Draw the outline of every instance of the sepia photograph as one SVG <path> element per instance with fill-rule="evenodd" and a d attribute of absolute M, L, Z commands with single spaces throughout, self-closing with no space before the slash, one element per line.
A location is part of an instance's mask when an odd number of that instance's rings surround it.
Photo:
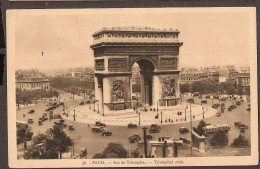
<path fill-rule="evenodd" d="M 9 166 L 22 168 L 65 167 L 116 167 L 203 166 L 258 165 L 258 124 L 256 26 L 256 8 L 231 8 L 202 8 L 104 9 L 42 9 L 8 10 L 7 15 L 8 127 L 8 140 Z"/>

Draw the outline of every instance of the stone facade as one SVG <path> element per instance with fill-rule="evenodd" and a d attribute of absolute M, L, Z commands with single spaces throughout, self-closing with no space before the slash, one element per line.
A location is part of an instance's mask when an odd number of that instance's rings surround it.
<path fill-rule="evenodd" d="M 48 90 L 50 88 L 49 84 L 49 80 L 45 78 L 28 78 L 24 79 L 16 80 L 16 87 L 17 89 L 26 90 L 38 90 L 36 89 Z"/>
<path fill-rule="evenodd" d="M 95 65 L 95 91 L 96 99 L 104 103 L 104 109 L 114 110 L 132 108 L 131 99 L 132 88 L 131 85 L 132 66 L 137 62 L 141 70 L 141 77 L 140 81 L 141 85 L 141 96 L 143 105 L 156 106 L 159 102 L 163 103 L 159 105 L 165 106 L 167 101 L 174 102 L 167 105 L 175 105 L 180 96 L 179 89 L 179 48 L 183 43 L 178 40 L 179 31 L 171 29 L 167 30 L 160 30 L 146 27 L 142 28 L 132 27 L 118 27 L 110 29 L 104 28 L 93 34 L 94 43 L 90 48 L 94 51 Z M 113 83 L 119 80 L 123 82 L 123 98 L 115 100 L 112 99 L 113 93 Z M 171 96 L 165 96 L 162 90 L 167 88 L 168 92 L 172 93 Z M 169 85 L 165 87 L 165 78 L 175 83 Z"/>

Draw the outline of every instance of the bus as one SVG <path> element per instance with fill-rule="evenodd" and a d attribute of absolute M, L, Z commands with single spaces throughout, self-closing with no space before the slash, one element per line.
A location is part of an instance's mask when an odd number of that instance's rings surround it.
<path fill-rule="evenodd" d="M 227 131 L 231 128 L 226 124 L 219 124 L 215 125 L 208 125 L 203 128 L 203 131 L 206 133 L 213 133 L 219 131 L 219 130 L 223 131 Z"/>

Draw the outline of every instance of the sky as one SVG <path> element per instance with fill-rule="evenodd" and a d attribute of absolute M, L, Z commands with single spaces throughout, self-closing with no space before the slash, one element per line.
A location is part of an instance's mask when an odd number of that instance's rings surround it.
<path fill-rule="evenodd" d="M 251 32 L 248 12 L 239 9 L 230 11 L 222 8 L 220 9 L 213 8 L 205 10 L 203 9 L 193 9 L 179 10 L 172 8 L 168 9 L 90 9 L 58 10 L 25 10 L 17 11 L 15 17 L 15 53 L 16 69 L 29 69 L 36 68 L 44 70 L 79 67 L 94 67 L 94 60 L 93 51 L 89 48 L 93 41 L 92 34 L 104 27 L 131 26 L 145 26 L 162 29 L 167 29 L 171 28 L 180 30 L 179 41 L 183 42 L 183 46 L 180 47 L 179 63 L 180 67 L 200 67 L 218 65 L 227 65 L 231 64 L 245 66 L 250 64 L 249 56 L 253 53 L 250 50 L 250 39 L 249 32 Z M 42 50 L 44 53 L 42 57 Z"/>

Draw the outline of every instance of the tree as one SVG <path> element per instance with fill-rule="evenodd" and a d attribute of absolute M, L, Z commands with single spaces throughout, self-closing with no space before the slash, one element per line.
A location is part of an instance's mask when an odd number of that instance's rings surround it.
<path fill-rule="evenodd" d="M 190 87 L 191 86 L 187 83 L 183 84 L 180 84 L 180 91 L 183 95 L 183 93 L 187 93 L 191 92 Z"/>
<path fill-rule="evenodd" d="M 112 143 L 109 143 L 105 149 L 104 149 L 102 153 L 98 153 L 93 156 L 93 158 L 127 158 L 127 151 L 121 144 L 110 142 Z"/>
<path fill-rule="evenodd" d="M 244 137 L 246 136 L 242 136 L 241 133 L 235 140 L 234 138 L 233 144 L 232 142 L 231 146 L 238 147 L 245 147 L 249 146 L 249 141 Z"/>
<path fill-rule="evenodd" d="M 47 146 L 49 137 L 45 133 L 41 133 L 34 137 L 33 136 L 32 144 L 24 154 L 24 156 L 23 154 L 24 159 L 58 159 L 58 154 L 55 150 L 55 146 Z"/>
<path fill-rule="evenodd" d="M 215 146 L 222 147 L 226 146 L 228 143 L 228 138 L 225 132 L 220 130 L 218 131 L 217 132 L 213 134 L 212 139 L 211 137 L 210 142 L 211 146 Z"/>
<path fill-rule="evenodd" d="M 61 126 L 57 125 L 54 125 L 53 127 L 49 129 L 43 134 L 44 133 L 39 134 L 35 137 L 33 139 L 31 147 L 24 153 L 24 158 L 27 159 L 57 159 L 58 157 L 62 158 L 62 154 L 69 151 L 69 149 L 72 145 L 72 141 L 70 137 L 66 135 Z"/>
<path fill-rule="evenodd" d="M 204 134 L 203 130 L 203 126 L 204 128 L 207 124 L 205 121 L 201 120 L 198 125 L 197 128 L 196 132 L 198 133 L 196 134 L 203 135 Z"/>
<path fill-rule="evenodd" d="M 32 131 L 28 128 L 22 127 L 18 127 L 17 132 L 17 144 L 24 143 L 24 148 L 27 149 L 27 141 L 30 141 L 32 138 L 33 132 L 30 132 Z"/>
<path fill-rule="evenodd" d="M 54 125 L 52 128 L 48 129 L 46 133 L 50 138 L 48 141 L 48 142 L 47 146 L 51 146 L 55 145 L 56 148 L 55 148 L 58 153 L 59 151 L 60 159 L 62 158 L 62 154 L 69 151 L 70 146 L 72 146 L 72 139 L 68 136 L 67 135 L 63 130 L 63 128 L 59 125 Z"/>

